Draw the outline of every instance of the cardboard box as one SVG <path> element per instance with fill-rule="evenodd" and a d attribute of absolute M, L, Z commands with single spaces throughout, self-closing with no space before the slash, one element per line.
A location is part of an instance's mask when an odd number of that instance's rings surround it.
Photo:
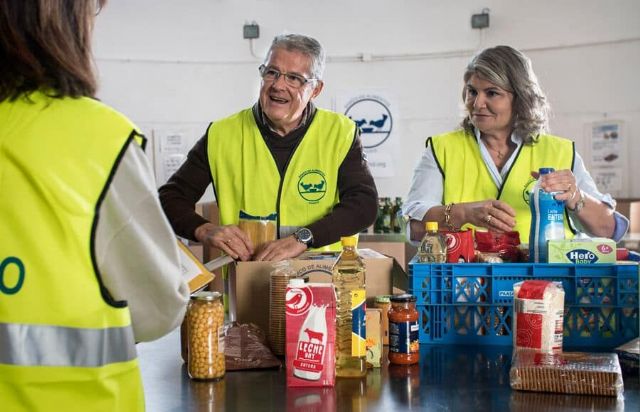
<path fill-rule="evenodd" d="M 263 331 L 268 332 L 270 284 L 270 274 L 272 270 L 272 262 L 238 262 L 232 267 L 228 285 L 225 289 L 229 296 L 229 309 L 231 320 L 236 320 L 242 323 L 256 323 Z M 367 305 L 373 307 L 374 298 L 378 295 L 387 295 L 391 294 L 394 281 L 394 271 L 400 282 L 406 282 L 406 275 L 392 259 L 371 250 L 360 249 L 359 253 L 363 258 L 366 268 L 366 283 Z M 292 265 L 299 276 L 304 275 L 308 276 L 309 282 L 332 283 L 331 269 L 339 253 L 326 253 L 308 252 L 293 260 Z"/>
<path fill-rule="evenodd" d="M 377 308 L 366 308 L 366 341 L 367 351 L 366 356 L 367 368 L 370 365 L 374 367 L 381 367 L 382 343 L 382 330 L 381 326 L 382 322 L 382 310 Z"/>
<path fill-rule="evenodd" d="M 596 264 L 599 263 L 616 263 L 616 244 L 613 240 L 605 238 L 593 238 L 589 239 L 548 240 L 548 263 Z"/>
<path fill-rule="evenodd" d="M 357 246 L 362 249 L 371 249 L 387 256 L 394 258 L 400 265 L 405 272 L 407 269 L 407 264 L 417 252 L 417 248 L 410 243 L 406 241 L 405 235 L 361 235 Z M 390 237 L 393 237 L 394 241 L 384 240 Z M 401 238 L 397 240 L 395 240 L 396 238 Z"/>

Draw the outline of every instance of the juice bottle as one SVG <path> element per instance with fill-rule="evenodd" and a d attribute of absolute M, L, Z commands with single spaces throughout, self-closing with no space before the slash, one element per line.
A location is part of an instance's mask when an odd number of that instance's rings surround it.
<path fill-rule="evenodd" d="M 341 238 L 343 250 L 333 268 L 333 284 L 335 289 L 337 301 L 336 310 L 337 315 L 336 324 L 336 377 L 362 377 L 366 375 L 366 331 L 365 302 L 366 298 L 365 289 L 365 265 L 355 249 L 356 240 L 353 236 Z"/>
<path fill-rule="evenodd" d="M 438 232 L 438 223 L 430 221 L 425 223 L 426 232 L 422 240 L 418 250 L 418 261 L 422 263 L 446 263 L 447 259 L 447 250 L 446 241 L 443 235 Z"/>

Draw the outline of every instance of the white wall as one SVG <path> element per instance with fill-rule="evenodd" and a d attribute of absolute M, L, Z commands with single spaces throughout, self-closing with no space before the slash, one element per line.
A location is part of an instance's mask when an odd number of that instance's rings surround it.
<path fill-rule="evenodd" d="M 392 152 L 396 177 L 376 179 L 380 196 L 405 196 L 426 136 L 452 129 L 461 120 L 461 77 L 466 63 L 475 51 L 498 44 L 508 44 L 526 51 L 554 110 L 550 132 L 573 139 L 589 166 L 588 123 L 608 119 L 623 120 L 629 143 L 629 164 L 640 158 L 640 145 L 636 140 L 640 131 L 640 78 L 637 73 L 640 61 L 640 0 L 457 0 L 320 0 L 110 0 L 96 20 L 94 51 L 101 78 L 100 98 L 122 111 L 147 130 L 158 127 L 183 127 L 191 131 L 193 142 L 202 134 L 209 122 L 251 105 L 256 100 L 259 83 L 257 69 L 274 35 L 285 31 L 309 34 L 322 41 L 330 58 L 325 73 L 325 89 L 316 102 L 322 107 L 333 108 L 337 96 L 345 91 L 382 90 L 394 96 L 398 111 Z M 470 16 L 486 7 L 490 9 L 491 27 L 481 31 L 470 28 Z M 260 25 L 260 38 L 253 43 L 242 38 L 242 24 L 253 21 Z M 640 197 L 640 179 L 630 178 L 625 197 Z M 361 62 L 362 54 L 370 55 L 371 61 Z M 635 174 L 630 165 L 627 175 Z"/>

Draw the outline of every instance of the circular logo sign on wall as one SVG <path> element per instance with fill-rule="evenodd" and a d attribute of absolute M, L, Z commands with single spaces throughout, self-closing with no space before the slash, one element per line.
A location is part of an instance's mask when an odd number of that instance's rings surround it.
<path fill-rule="evenodd" d="M 379 146 L 387 140 L 392 130 L 393 122 L 392 115 L 387 103 L 375 97 L 368 96 L 366 97 L 358 98 L 349 103 L 345 111 L 345 115 L 352 119 L 361 130 L 361 137 L 364 149 L 370 149 Z"/>

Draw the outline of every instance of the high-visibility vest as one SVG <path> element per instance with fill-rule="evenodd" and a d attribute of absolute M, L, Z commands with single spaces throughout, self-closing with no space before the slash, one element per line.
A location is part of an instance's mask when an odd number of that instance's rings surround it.
<path fill-rule="evenodd" d="M 0 102 L 0 178 L 2 189 L 0 200 L 0 357 L 0 409 L 10 411 L 144 411 L 142 386 L 129 310 L 125 301 L 114 301 L 103 284 L 94 253 L 98 212 L 120 159 L 132 139 L 143 142 L 143 138 L 128 119 L 98 101 L 87 98 L 49 98 L 39 91 L 11 102 Z"/>
<path fill-rule="evenodd" d="M 438 166 L 443 176 L 443 204 L 471 202 L 489 199 L 498 199 L 507 203 L 516 210 L 516 226 L 514 230 L 518 231 L 522 242 L 528 242 L 531 222 L 531 214 L 529 206 L 529 194 L 536 182 L 531 176 L 531 171 L 537 171 L 541 167 L 552 167 L 557 170 L 572 169 L 575 151 L 573 142 L 567 139 L 550 135 L 540 135 L 534 144 L 521 144 L 514 161 L 500 188 L 496 186 L 483 159 L 475 137 L 461 130 L 431 137 L 427 141 L 427 146 L 431 146 Z M 573 238 L 573 233 L 568 216 L 565 212 L 565 233 L 567 238 Z M 473 227 L 471 224 L 463 227 Z"/>
<path fill-rule="evenodd" d="M 252 216 L 267 216 L 277 213 L 277 238 L 282 238 L 292 233 L 298 228 L 311 224 L 329 213 L 340 200 L 337 186 L 338 170 L 353 143 L 355 128 L 354 122 L 345 116 L 318 108 L 311 124 L 290 158 L 283 177 L 281 177 L 272 155 L 264 140 L 256 123 L 251 109 L 247 109 L 212 124 L 208 132 L 208 156 L 222 225 L 238 224 L 240 210 Z M 325 250 L 341 250 L 340 241 L 320 249 Z"/>

